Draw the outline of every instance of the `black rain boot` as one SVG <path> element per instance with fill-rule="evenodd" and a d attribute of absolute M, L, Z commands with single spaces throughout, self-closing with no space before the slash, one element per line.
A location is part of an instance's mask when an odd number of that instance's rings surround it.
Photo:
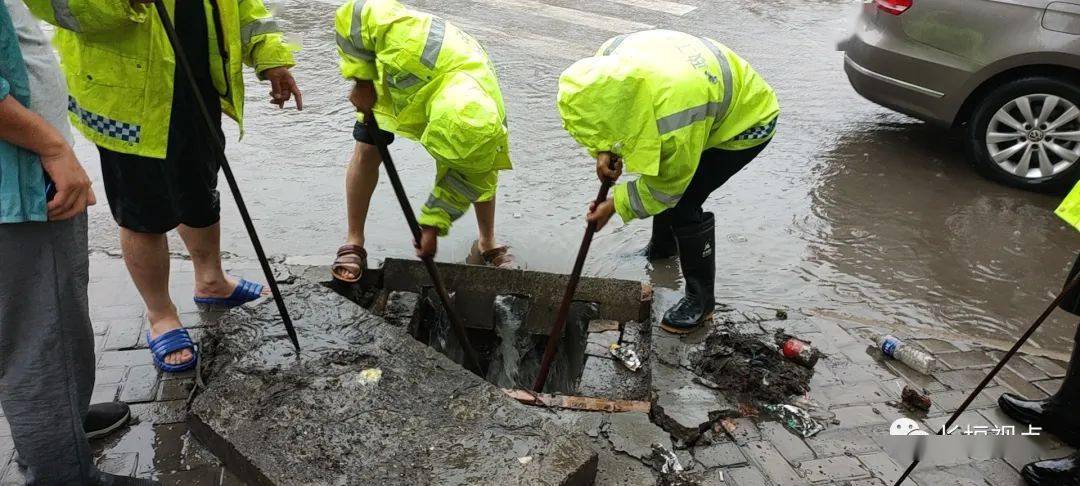
<path fill-rule="evenodd" d="M 666 210 L 652 217 L 652 231 L 649 243 L 643 250 L 644 254 L 649 261 L 669 258 L 677 255 L 677 247 L 676 238 L 672 226 L 672 210 Z"/>
<path fill-rule="evenodd" d="M 1080 486 L 1080 453 L 1074 453 L 1069 456 L 1057 459 L 1044 460 L 1028 464 L 1021 470 L 1021 475 L 1028 485 L 1033 486 Z"/>
<path fill-rule="evenodd" d="M 1033 425 L 1053 434 L 1062 441 L 1074 446 L 1080 445 L 1080 414 L 1076 413 L 1080 405 L 1080 328 L 1078 328 L 1077 341 L 1074 346 L 1066 375 L 1058 391 L 1051 397 L 1040 400 L 1027 400 L 1017 395 L 1010 393 L 1003 394 L 998 401 L 999 406 L 1005 414 L 1022 423 Z"/>
<path fill-rule="evenodd" d="M 680 227 L 675 229 L 681 268 L 686 282 L 686 295 L 674 306 L 666 311 L 661 324 L 662 328 L 673 333 L 689 333 L 712 317 L 715 304 L 714 288 L 715 272 L 715 262 L 714 251 L 715 243 L 713 213 L 704 213 L 705 218 L 703 222 L 696 225 Z"/>

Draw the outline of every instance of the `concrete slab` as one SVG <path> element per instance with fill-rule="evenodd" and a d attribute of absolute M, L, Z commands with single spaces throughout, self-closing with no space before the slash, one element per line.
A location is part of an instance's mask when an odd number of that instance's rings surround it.
<path fill-rule="evenodd" d="M 209 387 L 192 403 L 191 431 L 223 461 L 231 473 L 252 484 L 275 485 L 281 484 L 480 485 L 523 484 L 585 485 L 594 482 L 598 455 L 589 447 L 587 438 L 560 427 L 543 411 L 526 407 L 504 396 L 499 390 L 375 315 L 324 287 L 303 281 L 283 287 L 304 349 L 298 358 L 285 336 L 273 304 L 265 302 L 245 312 L 231 312 L 203 337 Z"/>

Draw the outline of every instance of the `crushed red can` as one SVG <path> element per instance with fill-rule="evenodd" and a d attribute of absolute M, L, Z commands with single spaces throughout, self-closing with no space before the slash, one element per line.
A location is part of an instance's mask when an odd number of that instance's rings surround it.
<path fill-rule="evenodd" d="M 780 349 L 781 354 L 786 358 L 796 363 L 808 368 L 813 368 L 820 357 L 818 350 L 808 343 L 792 337 L 790 337 L 781 344 Z"/>

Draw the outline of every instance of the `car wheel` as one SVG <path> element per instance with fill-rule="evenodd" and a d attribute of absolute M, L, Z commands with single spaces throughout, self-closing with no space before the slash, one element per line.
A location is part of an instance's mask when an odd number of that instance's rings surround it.
<path fill-rule="evenodd" d="M 1019 79 L 995 88 L 978 102 L 967 125 L 966 142 L 968 152 L 975 167 L 985 176 L 1015 187 L 1047 192 L 1059 192 L 1072 186 L 1080 176 L 1080 88 L 1061 80 L 1048 77 L 1034 76 Z"/>

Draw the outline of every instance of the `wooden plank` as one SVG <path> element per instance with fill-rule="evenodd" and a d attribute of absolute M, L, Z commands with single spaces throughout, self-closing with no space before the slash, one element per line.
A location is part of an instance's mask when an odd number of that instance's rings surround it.
<path fill-rule="evenodd" d="M 508 396 L 524 404 L 549 408 L 558 408 L 572 410 L 616 413 L 625 412 L 638 412 L 649 413 L 651 409 L 651 403 L 646 401 L 618 400 L 613 400 L 602 398 L 555 395 L 536 393 L 527 390 L 511 389 L 502 389 Z"/>

